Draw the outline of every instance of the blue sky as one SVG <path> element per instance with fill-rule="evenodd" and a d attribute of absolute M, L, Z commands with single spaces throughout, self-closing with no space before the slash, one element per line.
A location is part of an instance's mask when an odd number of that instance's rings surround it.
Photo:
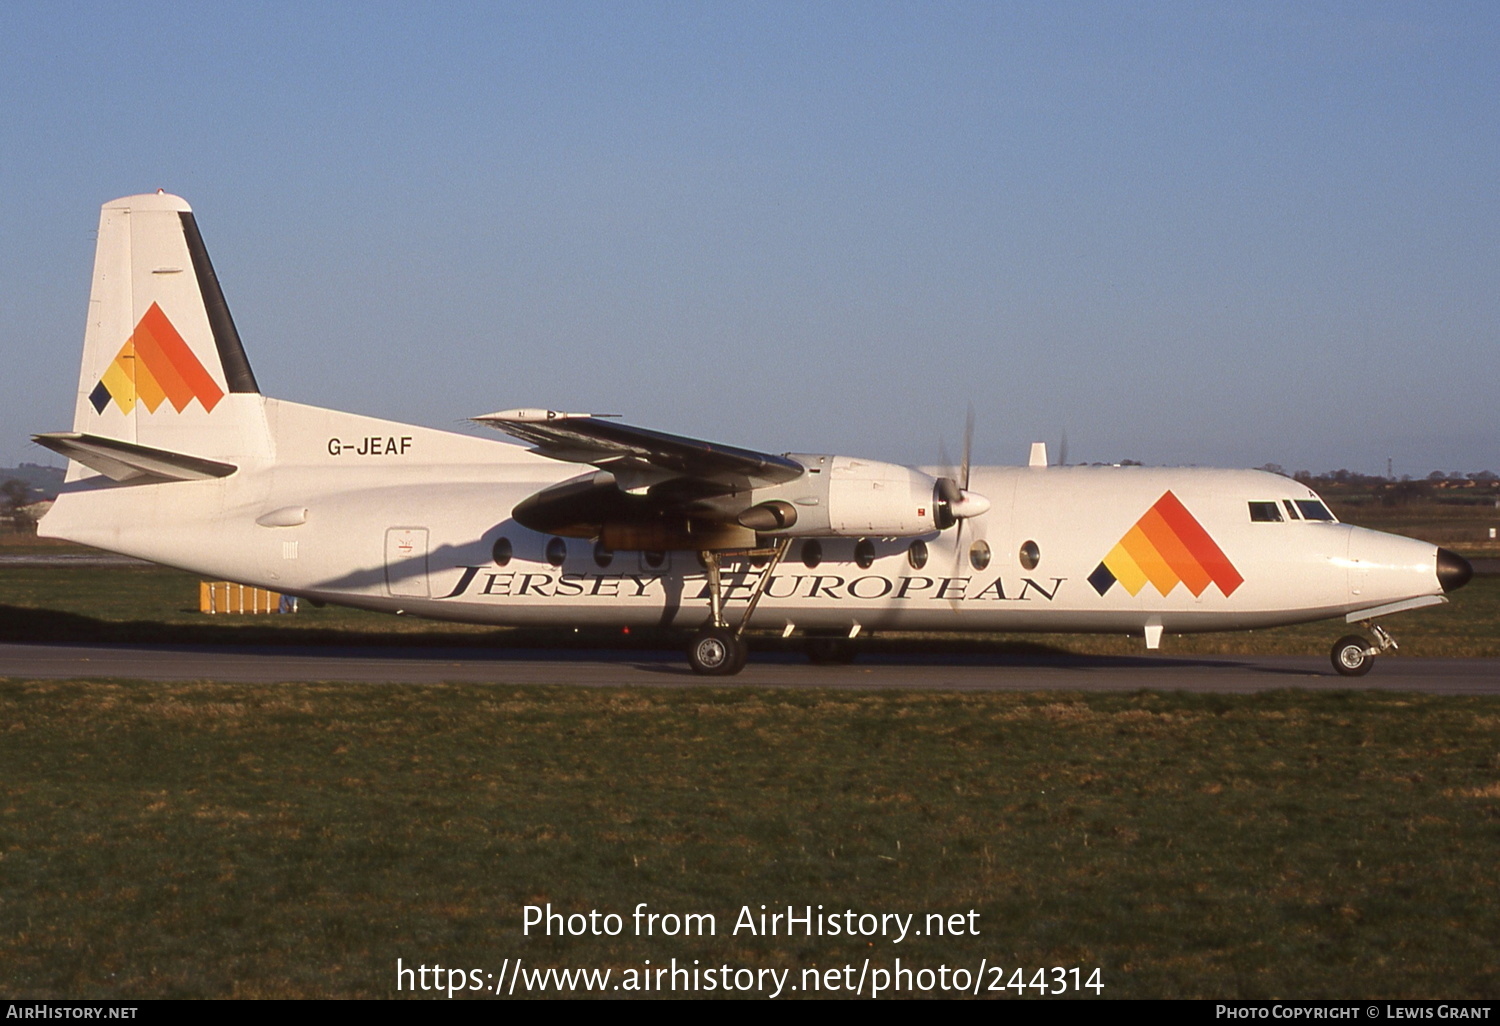
<path fill-rule="evenodd" d="M 1500 8 L 1490 3 L 722 3 L 452 5 L 0 5 L 0 181 L 13 200 L 0 206 L 0 344 L 8 367 L 0 413 L 0 463 L 52 460 L 27 434 L 69 427 L 99 204 L 161 186 L 193 203 L 262 388 L 279 397 L 464 431 L 464 417 L 521 405 L 621 413 L 634 423 L 765 450 L 824 451 L 935 463 L 941 438 L 956 452 L 967 403 L 977 408 L 976 459 L 1023 463 L 1030 440 L 1068 437 L 1069 459 L 1364 471 L 1500 470 Z"/>

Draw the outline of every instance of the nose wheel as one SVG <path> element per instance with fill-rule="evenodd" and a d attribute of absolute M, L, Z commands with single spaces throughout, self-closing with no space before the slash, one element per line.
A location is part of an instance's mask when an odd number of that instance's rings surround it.
<path fill-rule="evenodd" d="M 1352 677 L 1361 676 L 1372 670 L 1375 656 L 1399 646 L 1380 625 L 1365 622 L 1366 626 L 1377 639 L 1373 644 L 1366 638 L 1356 635 L 1346 636 L 1335 643 L 1331 651 L 1332 666 L 1340 675 Z"/>
<path fill-rule="evenodd" d="M 1365 638 L 1354 634 L 1340 639 L 1332 648 L 1331 658 L 1334 669 L 1341 675 L 1350 677 L 1361 676 L 1369 672 L 1373 665 L 1375 650 Z"/>

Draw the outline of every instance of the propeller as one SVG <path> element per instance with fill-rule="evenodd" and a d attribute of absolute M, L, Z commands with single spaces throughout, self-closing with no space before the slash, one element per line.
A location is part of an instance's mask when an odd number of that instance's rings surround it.
<path fill-rule="evenodd" d="M 940 531 L 957 524 L 960 530 L 955 545 L 962 533 L 962 520 L 981 515 L 991 507 L 990 501 L 983 496 L 968 490 L 972 465 L 972 446 L 975 421 L 974 406 L 970 403 L 967 410 L 963 444 L 963 455 L 960 469 L 955 474 L 948 462 L 945 448 L 940 442 L 940 456 L 950 475 L 938 478 L 934 490 L 934 519 Z"/>

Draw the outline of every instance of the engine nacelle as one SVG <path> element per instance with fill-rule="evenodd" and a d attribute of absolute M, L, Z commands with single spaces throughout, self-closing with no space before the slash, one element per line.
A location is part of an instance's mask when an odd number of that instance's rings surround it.
<path fill-rule="evenodd" d="M 931 532 L 937 528 L 934 512 L 935 479 L 908 467 L 835 455 L 832 461 L 828 507 L 831 532 L 841 535 L 911 536 Z"/>
<path fill-rule="evenodd" d="M 600 471 L 548 486 L 515 506 L 512 515 L 519 524 L 537 532 L 602 540 L 610 548 L 718 550 L 753 548 L 758 537 L 911 537 L 925 535 L 953 526 L 959 519 L 983 514 L 991 505 L 983 496 L 961 489 L 952 479 L 932 477 L 910 467 L 845 456 L 788 454 L 807 471 L 789 482 L 747 491 L 682 488 L 670 479 L 642 496 L 623 490 L 614 474 Z"/>
<path fill-rule="evenodd" d="M 909 467 L 844 456 L 792 454 L 793 458 L 808 468 L 807 475 L 776 488 L 755 490 L 754 523 L 758 530 L 793 536 L 915 536 L 938 530 L 934 496 L 937 480 Z M 795 517 L 777 516 L 786 525 L 778 529 L 769 522 L 772 505 L 789 505 L 795 510 Z"/>

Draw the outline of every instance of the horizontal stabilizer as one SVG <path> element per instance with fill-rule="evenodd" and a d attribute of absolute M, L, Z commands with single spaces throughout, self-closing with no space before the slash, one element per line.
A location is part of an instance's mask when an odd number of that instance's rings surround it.
<path fill-rule="evenodd" d="M 59 432 L 33 435 L 34 441 L 115 481 L 125 483 L 152 483 L 200 480 L 226 477 L 239 469 L 236 465 L 91 434 L 72 432 Z"/>

